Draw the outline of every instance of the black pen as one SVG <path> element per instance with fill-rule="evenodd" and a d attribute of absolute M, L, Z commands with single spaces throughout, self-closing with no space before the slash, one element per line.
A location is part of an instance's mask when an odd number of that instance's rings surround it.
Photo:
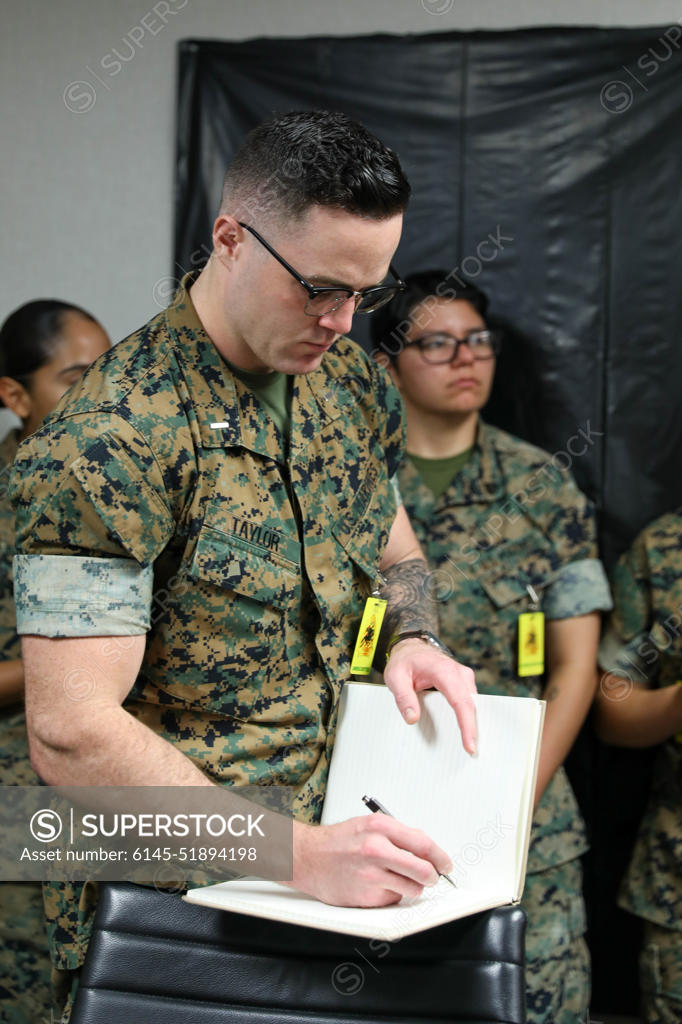
<path fill-rule="evenodd" d="M 369 810 L 373 813 L 379 812 L 391 817 L 395 817 L 388 810 L 380 801 L 373 797 L 369 797 L 365 795 L 362 800 Z M 457 888 L 457 886 L 453 879 L 447 874 L 438 872 L 439 876 L 447 880 L 453 887 Z"/>

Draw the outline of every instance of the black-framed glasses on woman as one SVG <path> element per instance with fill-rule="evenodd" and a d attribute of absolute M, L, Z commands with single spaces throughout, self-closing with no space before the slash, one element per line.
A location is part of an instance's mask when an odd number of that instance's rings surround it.
<path fill-rule="evenodd" d="M 471 330 L 462 338 L 457 338 L 449 334 L 441 332 L 429 334 L 403 342 L 405 347 L 417 347 L 423 359 L 430 364 L 444 364 L 453 362 L 456 358 L 461 345 L 466 345 L 471 352 L 475 360 L 486 360 L 494 358 L 499 352 L 501 347 L 501 332 L 485 328 Z"/>
<path fill-rule="evenodd" d="M 295 278 L 308 294 L 308 299 L 304 307 L 304 312 L 311 317 L 319 317 L 333 313 L 352 298 L 355 304 L 355 313 L 370 313 L 387 303 L 406 287 L 392 265 L 388 268 L 395 279 L 395 284 L 373 286 L 359 291 L 337 286 L 317 286 L 310 283 L 291 266 L 253 227 L 243 222 L 237 222 L 246 230 Z"/>

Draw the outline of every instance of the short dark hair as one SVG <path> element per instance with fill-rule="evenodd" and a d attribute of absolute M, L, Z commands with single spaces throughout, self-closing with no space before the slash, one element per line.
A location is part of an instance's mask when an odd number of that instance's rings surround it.
<path fill-rule="evenodd" d="M 249 133 L 227 170 L 223 185 L 221 212 L 235 214 L 241 219 L 262 215 L 298 219 L 314 204 L 336 208 L 352 214 L 382 220 L 406 210 L 411 189 L 396 154 L 362 125 L 342 113 L 318 110 L 286 113 L 258 126 Z"/>
<path fill-rule="evenodd" d="M 488 303 L 487 295 L 473 283 L 444 270 L 426 270 L 405 277 L 406 288 L 400 292 L 387 304 L 375 312 L 371 319 L 371 331 L 376 351 L 384 353 L 394 362 L 403 349 L 406 333 L 409 328 L 410 317 L 415 308 L 429 298 L 444 300 L 465 300 L 473 306 L 481 317 L 485 319 Z"/>
<path fill-rule="evenodd" d="M 81 307 L 55 299 L 38 299 L 24 304 L 8 316 L 0 329 L 0 376 L 8 376 L 23 384 L 33 373 L 50 360 L 63 328 L 65 317 L 69 314 L 76 314 L 98 324 L 97 319 Z"/>

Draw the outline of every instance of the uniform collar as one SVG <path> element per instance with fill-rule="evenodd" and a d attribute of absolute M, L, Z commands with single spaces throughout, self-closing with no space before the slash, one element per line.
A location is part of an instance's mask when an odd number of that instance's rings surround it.
<path fill-rule="evenodd" d="M 459 504 L 464 504 L 477 502 L 488 503 L 500 498 L 505 494 L 505 481 L 499 462 L 495 439 L 496 430 L 479 419 L 474 450 L 472 457 L 459 473 L 446 493 L 449 497 L 451 490 L 456 492 Z"/>
<path fill-rule="evenodd" d="M 325 354 L 318 369 L 307 374 L 295 375 L 292 405 L 292 421 L 291 442 L 292 448 L 302 451 L 315 436 L 328 424 L 342 417 L 348 418 L 351 405 L 356 405 L 356 399 L 344 385 L 341 379 L 347 371 L 347 362 L 332 350 Z"/>
<path fill-rule="evenodd" d="M 203 327 L 189 294 L 189 290 L 197 275 L 195 271 L 184 276 L 171 303 L 165 312 L 167 330 L 178 359 L 187 390 L 187 398 L 195 411 L 202 445 L 209 448 L 241 443 L 241 429 L 235 382 Z"/>
<path fill-rule="evenodd" d="M 437 499 L 423 481 L 418 471 L 409 459 L 405 460 L 401 475 L 401 484 L 406 494 L 410 492 L 416 494 L 419 506 L 430 514 L 443 508 L 449 508 L 463 505 L 488 504 L 505 495 L 505 485 L 494 441 L 496 430 L 479 419 L 475 444 L 471 457 L 458 473 L 443 493 Z"/>
<path fill-rule="evenodd" d="M 164 313 L 169 335 L 176 351 L 188 392 L 188 397 L 196 413 L 202 445 L 207 448 L 238 446 L 272 457 L 276 453 L 284 457 L 282 440 L 273 422 L 244 383 L 232 375 L 203 327 L 188 292 L 197 275 L 196 271 L 184 276 L 171 304 Z M 318 369 L 308 374 L 294 375 L 291 416 L 291 448 L 303 450 L 325 424 L 343 415 L 343 402 L 329 370 L 334 368 L 336 360 L 329 352 Z"/>

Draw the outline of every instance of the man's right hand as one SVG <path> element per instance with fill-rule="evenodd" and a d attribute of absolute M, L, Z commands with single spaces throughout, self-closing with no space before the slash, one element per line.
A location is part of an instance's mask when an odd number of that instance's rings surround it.
<path fill-rule="evenodd" d="M 402 897 L 413 898 L 421 894 L 424 887 L 436 885 L 439 872 L 446 873 L 453 869 L 448 855 L 422 831 L 407 826 L 389 815 L 378 813 L 357 817 L 331 826 L 314 826 L 294 822 L 294 876 L 289 885 L 326 903 L 339 906 L 376 907 L 398 903 Z"/>

